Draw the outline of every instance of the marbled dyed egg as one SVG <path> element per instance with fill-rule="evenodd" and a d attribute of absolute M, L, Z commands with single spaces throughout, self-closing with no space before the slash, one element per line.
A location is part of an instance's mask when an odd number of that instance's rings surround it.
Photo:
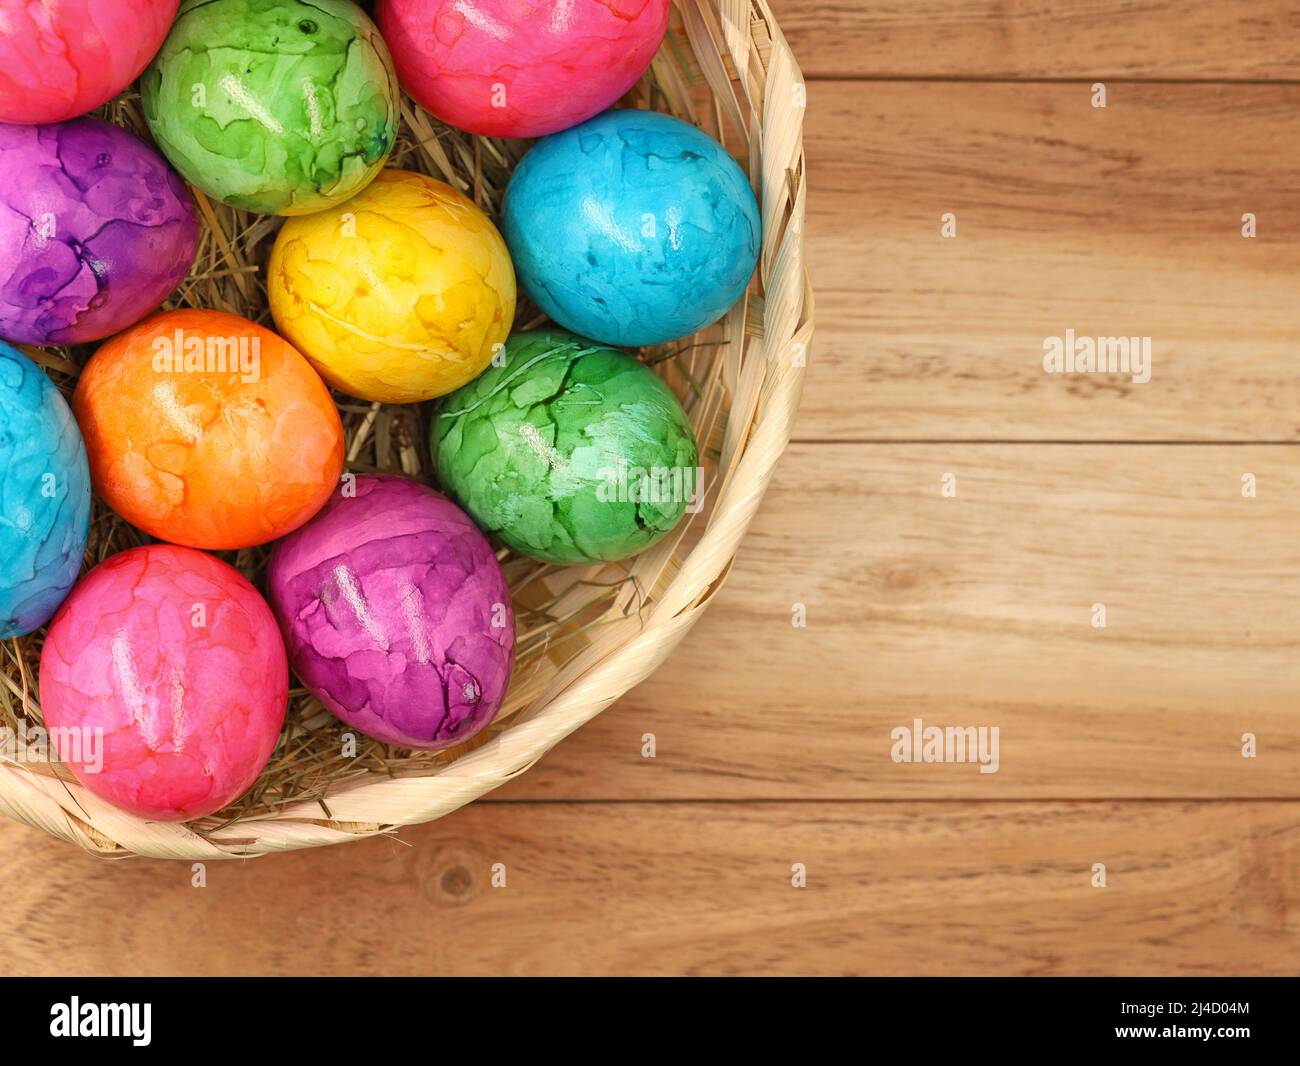
<path fill-rule="evenodd" d="M 359 196 L 333 210 L 287 221 L 276 240 L 268 272 L 269 303 L 278 329 L 310 359 L 320 373 L 336 388 L 363 399 L 391 403 L 421 402 L 447 393 L 477 376 L 509 333 L 515 310 L 515 277 L 505 243 L 487 216 L 470 200 L 442 182 L 415 172 L 389 169 Z"/>
<path fill-rule="evenodd" d="M 276 334 L 238 316 L 218 311 L 180 310 L 158 314 L 102 345 L 81 373 L 73 405 L 85 439 L 95 490 L 122 518 L 159 539 L 205 549 L 237 549 L 267 543 L 299 527 L 317 512 L 338 484 L 343 458 L 343 435 L 338 411 L 322 381 L 303 357 Z"/>
<path fill-rule="evenodd" d="M 46 623 L 73 586 L 82 562 L 88 536 L 91 501 L 90 478 L 82 438 L 67 402 L 40 369 L 20 352 L 0 340 L 0 640 L 26 634 Z"/>
<path fill-rule="evenodd" d="M 540 141 L 520 162 L 507 189 L 502 226 L 522 288 L 556 323 L 581 335 L 616 345 L 639 346 L 663 343 L 688 336 L 718 320 L 741 298 L 753 273 L 761 245 L 761 225 L 755 197 L 739 165 L 717 142 L 696 128 L 669 116 L 645 110 L 616 110 Z"/>
<path fill-rule="evenodd" d="M 377 28 L 352 0 L 186 0 L 164 45 L 141 79 L 142 104 L 152 132 L 164 154 L 193 185 L 233 206 L 259 213 L 293 215 L 319 211 L 356 194 L 376 176 L 394 146 L 399 122 L 399 92 L 389 53 Z"/>
<path fill-rule="evenodd" d="M 517 552 L 550 562 L 572 564 L 623 559 L 652 546 L 677 525 L 688 508 L 700 501 L 704 489 L 692 427 L 675 395 L 648 367 L 621 351 L 553 329 L 511 335 L 502 366 L 493 365 L 478 379 L 445 399 L 432 423 L 431 446 L 443 485 L 482 527 Z"/>
<path fill-rule="evenodd" d="M 87 117 L 56 124 L 33 126 L 0 125 L 0 335 L 17 342 L 44 345 L 70 345 L 100 340 L 133 324 L 157 309 L 185 278 L 194 259 L 200 229 L 191 193 L 157 152 L 126 131 L 96 118 Z"/>
<path fill-rule="evenodd" d="M 157 52 L 179 7 L 177 0 L 0 0 L 0 122 L 24 124 L 52 123 L 83 115 L 111 100 L 133 82 Z"/>
<path fill-rule="evenodd" d="M 288 687 L 287 656 L 271 610 L 253 587 L 236 569 L 205 553 L 177 546 L 156 544 L 124 551 L 100 564 L 81 581 L 51 624 L 41 655 L 39 684 L 42 713 L 56 750 L 86 789 L 108 802 L 146 818 L 177 822 L 209 815 L 249 790 L 271 755 L 285 719 Z"/>
<path fill-rule="evenodd" d="M 443 121 L 474 134 L 512 138 L 537 137 L 565 129 L 598 114 L 622 97 L 646 70 L 663 40 L 668 20 L 668 0 L 379 0 L 376 17 L 392 53 L 401 84 L 422 106 Z"/>
<path fill-rule="evenodd" d="M 350 490 L 345 484 L 312 522 L 276 545 L 268 570 L 268 596 L 282 628 L 294 673 L 345 724 L 387 743 L 410 748 L 440 749 L 466 741 L 490 722 L 505 696 L 513 661 L 515 634 L 509 592 L 491 547 L 467 516 L 443 495 L 404 477 L 359 476 Z"/>

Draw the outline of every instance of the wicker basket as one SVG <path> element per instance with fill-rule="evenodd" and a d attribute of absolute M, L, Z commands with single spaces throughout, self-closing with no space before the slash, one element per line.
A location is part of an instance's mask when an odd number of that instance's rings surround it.
<path fill-rule="evenodd" d="M 276 798 L 275 757 L 260 804 L 184 825 L 147 821 L 99 801 L 58 765 L 0 760 L 0 811 L 94 852 L 195 860 L 241 857 L 340 843 L 436 819 L 525 772 L 548 750 L 651 674 L 686 634 L 721 586 L 792 431 L 813 327 L 813 302 L 804 257 L 805 175 L 802 145 L 804 90 L 801 72 L 765 0 L 677 0 L 669 37 L 630 102 L 673 112 L 699 124 L 721 140 L 749 168 L 762 208 L 763 242 L 758 271 L 745 302 L 656 368 L 683 398 L 701 444 L 709 487 L 703 509 L 657 546 L 624 564 L 560 570 L 501 555 L 518 606 L 545 603 L 551 622 L 532 635 L 535 654 L 522 657 L 506 704 L 490 728 L 466 746 L 432 759 L 426 754 L 394 752 L 381 773 L 367 767 Z M 0 706 L 39 722 L 30 646 L 12 657 L 19 668 L 4 675 Z M 446 178 L 480 194 L 473 170 L 434 146 Z M 436 126 L 408 102 L 404 110 L 408 136 L 434 144 Z M 350 460 L 374 424 L 373 413 L 350 436 Z M 323 713 L 293 726 L 302 736 L 327 727 Z M 527 610 L 521 610 L 521 648 L 527 643 Z M 209 224 L 215 221 L 213 206 L 199 199 Z M 209 254 L 230 253 L 219 236 Z M 280 752 L 293 742 L 288 729 Z"/>

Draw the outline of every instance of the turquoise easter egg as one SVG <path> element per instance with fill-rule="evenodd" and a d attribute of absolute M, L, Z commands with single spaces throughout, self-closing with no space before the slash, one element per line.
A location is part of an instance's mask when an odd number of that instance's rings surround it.
<path fill-rule="evenodd" d="M 68 404 L 40 368 L 12 346 L 0 341 L 0 639 L 24 635 L 42 626 L 53 615 L 73 586 L 82 562 L 88 536 L 91 494 L 87 457 L 82 438 Z"/>
<path fill-rule="evenodd" d="M 542 139 L 519 163 L 507 189 L 502 227 L 520 283 L 535 303 L 560 325 L 577 334 L 612 345 L 632 347 L 664 343 L 687 336 L 717 321 L 741 298 L 754 271 L 761 245 L 761 222 L 755 197 L 742 169 L 720 144 L 693 126 L 658 112 L 631 109 L 606 112 L 580 125 Z"/>

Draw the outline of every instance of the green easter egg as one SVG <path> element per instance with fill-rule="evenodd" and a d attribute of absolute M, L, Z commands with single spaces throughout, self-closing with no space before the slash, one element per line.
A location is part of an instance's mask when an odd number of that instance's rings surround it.
<path fill-rule="evenodd" d="M 152 134 L 166 156 L 192 185 L 235 207 L 259 213 L 293 215 L 316 212 L 354 196 L 377 175 L 394 146 L 399 120 L 399 91 L 390 55 L 374 23 L 350 0 L 186 0 L 162 48 L 141 79 L 142 103 Z"/>
<path fill-rule="evenodd" d="M 649 368 L 624 352 L 556 329 L 513 334 L 506 343 L 503 366 L 491 365 L 480 377 L 445 398 L 431 425 L 431 446 L 443 485 L 485 530 L 519 553 L 548 562 L 571 564 L 619 560 L 643 551 L 669 533 L 704 492 L 696 444 L 689 421 L 675 395 Z"/>

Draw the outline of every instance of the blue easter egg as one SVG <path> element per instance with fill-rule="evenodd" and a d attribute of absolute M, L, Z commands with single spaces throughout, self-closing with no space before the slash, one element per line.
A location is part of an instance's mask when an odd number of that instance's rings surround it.
<path fill-rule="evenodd" d="M 559 325 L 583 336 L 613 345 L 641 346 L 668 342 L 694 333 L 720 319 L 742 296 L 756 264 L 762 238 L 757 202 L 742 169 L 723 147 L 703 132 L 671 116 L 644 110 L 615 110 L 543 139 L 520 161 L 507 189 L 502 226 L 520 282 L 533 301 Z"/>
<path fill-rule="evenodd" d="M 84 442 L 68 404 L 42 371 L 19 351 L 0 340 L 0 639 L 24 635 L 42 626 L 58 608 L 74 584 L 82 562 L 88 536 L 91 499 L 90 479 Z"/>

